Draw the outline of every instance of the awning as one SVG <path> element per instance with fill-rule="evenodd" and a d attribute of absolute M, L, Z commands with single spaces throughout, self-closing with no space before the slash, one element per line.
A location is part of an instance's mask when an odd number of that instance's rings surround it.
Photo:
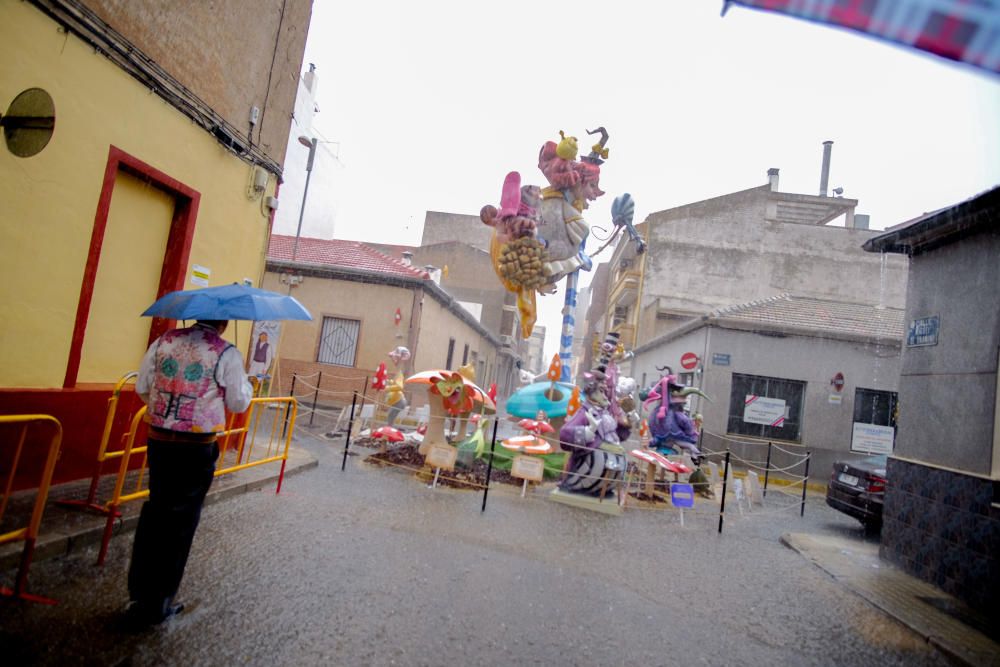
<path fill-rule="evenodd" d="M 1000 0 L 727 0 L 722 13 L 732 4 L 778 12 L 821 23 L 847 28 L 978 67 L 996 74 L 1000 73 Z"/>

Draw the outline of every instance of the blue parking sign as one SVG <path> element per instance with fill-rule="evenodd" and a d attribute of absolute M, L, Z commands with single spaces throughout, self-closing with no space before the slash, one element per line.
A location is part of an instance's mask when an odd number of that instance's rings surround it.
<path fill-rule="evenodd" d="M 670 485 L 671 501 L 674 506 L 680 508 L 692 508 L 694 504 L 694 490 L 692 484 L 680 483 L 675 483 Z"/>

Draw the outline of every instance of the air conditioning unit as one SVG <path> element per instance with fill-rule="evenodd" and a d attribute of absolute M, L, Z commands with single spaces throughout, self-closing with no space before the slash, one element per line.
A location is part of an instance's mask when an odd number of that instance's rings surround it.
<path fill-rule="evenodd" d="M 514 346 L 514 340 L 512 336 L 508 335 L 501 335 L 500 338 L 501 344 L 505 346 Z"/>

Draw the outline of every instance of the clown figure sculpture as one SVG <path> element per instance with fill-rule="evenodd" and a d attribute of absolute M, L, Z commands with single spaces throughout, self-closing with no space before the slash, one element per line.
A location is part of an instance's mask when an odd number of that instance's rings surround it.
<path fill-rule="evenodd" d="M 588 153 L 578 158 L 579 149 L 577 139 L 560 131 L 560 141 L 546 141 L 539 151 L 538 166 L 549 185 L 545 186 L 522 185 L 520 172 L 507 173 L 501 192 L 500 206 L 487 205 L 481 209 L 480 216 L 483 223 L 493 228 L 490 251 L 495 271 L 506 289 L 516 294 L 523 338 L 530 336 L 536 317 L 536 293 L 553 294 L 558 282 L 566 278 L 566 304 L 563 315 L 574 309 L 577 271 L 592 269 L 592 258 L 584 251 L 590 228 L 583 215 L 590 203 L 605 194 L 600 188 L 601 167 L 608 155 L 608 133 L 603 126 L 586 132 L 601 136 Z M 633 240 L 638 240 L 637 252 L 642 252 L 642 242 L 631 223 L 634 210 L 630 195 L 622 194 L 612 206 L 614 229 L 605 246 L 624 228 Z M 562 380 L 569 381 L 569 345 L 559 349 L 567 368 Z M 564 318 L 563 337 L 572 337 L 573 322 Z"/>
<path fill-rule="evenodd" d="M 603 358 L 601 363 L 590 372 L 584 374 L 583 398 L 580 408 L 560 429 L 560 446 L 570 454 L 564 477 L 559 486 L 560 490 L 584 495 L 604 497 L 610 491 L 614 495 L 613 487 L 622 479 L 626 466 L 626 452 L 621 443 L 628 439 L 631 427 L 627 415 L 619 405 L 616 394 L 617 378 L 617 367 Z"/>

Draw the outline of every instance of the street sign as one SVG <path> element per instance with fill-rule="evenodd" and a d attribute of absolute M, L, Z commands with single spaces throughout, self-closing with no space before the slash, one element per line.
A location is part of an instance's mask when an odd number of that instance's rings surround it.
<path fill-rule="evenodd" d="M 940 323 L 940 319 L 937 315 L 929 317 L 916 319 L 911 321 L 909 327 L 907 335 L 907 347 L 926 346 L 930 346 L 938 344 L 938 335 Z"/>
<path fill-rule="evenodd" d="M 712 361 L 713 365 L 722 366 L 729 366 L 731 359 L 730 354 L 726 353 L 713 353 L 712 357 Z"/>
<path fill-rule="evenodd" d="M 698 361 L 698 357 L 695 353 L 691 352 L 687 352 L 682 355 L 680 361 L 681 366 L 686 370 L 693 370 L 697 365 Z"/>
<path fill-rule="evenodd" d="M 673 506 L 680 508 L 692 508 L 694 505 L 694 492 L 693 485 L 685 483 L 674 483 L 670 485 L 671 499 Z"/>

